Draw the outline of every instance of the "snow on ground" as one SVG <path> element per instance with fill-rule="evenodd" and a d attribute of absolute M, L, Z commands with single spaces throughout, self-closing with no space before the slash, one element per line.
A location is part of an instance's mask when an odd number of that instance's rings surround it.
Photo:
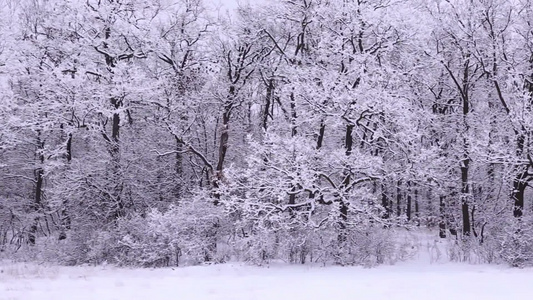
<path fill-rule="evenodd" d="M 382 266 L 370 269 L 359 267 L 330 267 L 275 265 L 268 267 L 253 267 L 236 264 L 160 269 L 120 269 L 109 267 L 48 267 L 24 264 L 0 265 L 0 300 L 30 299 L 47 300 L 99 299 L 97 300 L 124 299 L 161 300 L 159 299 L 186 300 L 237 299 L 242 300 L 267 299 L 271 300 L 356 299 L 407 299 L 411 300 L 470 299 L 533 299 L 533 269 L 512 269 L 500 266 L 457 264 L 402 263 L 394 266 Z"/>

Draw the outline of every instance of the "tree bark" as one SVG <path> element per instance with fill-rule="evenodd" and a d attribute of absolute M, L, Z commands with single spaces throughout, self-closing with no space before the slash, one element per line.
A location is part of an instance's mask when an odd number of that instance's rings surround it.
<path fill-rule="evenodd" d="M 296 122 L 297 118 L 296 105 L 294 95 L 294 93 L 291 93 L 290 98 L 291 117 L 291 136 L 293 137 L 297 135 L 297 127 Z"/>
<path fill-rule="evenodd" d="M 419 226 L 420 226 L 421 222 L 420 218 L 419 201 L 419 192 L 418 188 L 415 187 L 414 193 L 415 207 L 415 211 L 416 225 Z"/>
<path fill-rule="evenodd" d="M 401 187 L 402 181 L 400 180 L 397 181 L 396 192 L 396 214 L 398 218 L 401 216 L 401 206 L 402 194 Z"/>
<path fill-rule="evenodd" d="M 446 238 L 446 221 L 447 219 L 446 214 L 446 210 L 445 201 L 446 197 L 441 195 L 439 198 L 439 237 L 442 238 Z"/>
<path fill-rule="evenodd" d="M 471 229 L 470 219 L 469 202 L 470 194 L 468 178 L 469 164 L 470 160 L 467 158 L 462 161 L 461 171 L 462 185 L 461 193 L 462 192 L 461 198 L 462 202 L 461 205 L 462 213 L 463 235 L 468 236 L 470 235 L 470 227 Z"/>
<path fill-rule="evenodd" d="M 68 213 L 67 207 L 66 207 L 68 204 L 68 200 L 64 200 L 63 207 L 62 206 L 59 218 L 60 216 L 60 225 L 61 229 L 58 238 L 59 240 L 63 240 L 67 238 L 67 236 L 66 231 L 71 229 L 71 219 Z M 73 137 L 72 133 L 69 133 L 68 135 L 66 147 L 66 154 L 67 166 L 69 166 L 71 162 L 72 158 L 72 141 Z"/>
<path fill-rule="evenodd" d="M 318 150 L 322 148 L 324 138 L 325 130 L 326 126 L 323 120 L 322 120 L 320 124 L 319 134 L 317 140 L 317 144 L 316 149 Z"/>
<path fill-rule="evenodd" d="M 462 95 L 463 117 L 464 128 L 463 147 L 463 157 L 461 163 L 461 174 L 462 186 L 461 190 L 462 194 L 461 196 L 462 204 L 461 203 L 462 212 L 463 236 L 469 236 L 471 227 L 470 220 L 469 203 L 471 196 L 470 197 L 469 166 L 470 162 L 468 146 L 468 140 L 465 134 L 468 134 L 469 128 L 467 117 L 470 112 L 469 82 L 470 78 L 470 54 L 467 54 L 464 66 L 461 95 Z"/>
<path fill-rule="evenodd" d="M 265 102 L 265 106 L 263 114 L 263 122 L 262 126 L 265 131 L 267 130 L 268 126 L 268 118 L 271 117 L 270 109 L 271 109 L 274 91 L 274 88 L 273 79 L 269 79 L 268 82 L 266 93 Z"/>
<path fill-rule="evenodd" d="M 411 221 L 412 205 L 411 185 L 411 181 L 407 181 L 407 195 L 406 212 L 406 216 L 408 221 Z"/>
<path fill-rule="evenodd" d="M 229 134 L 229 125 L 231 114 L 232 104 L 228 104 L 224 106 L 224 111 L 222 117 L 222 127 L 219 144 L 219 151 L 215 177 L 213 182 L 213 186 L 216 191 L 220 186 L 220 182 L 223 178 L 223 174 L 224 164 L 228 148 Z M 220 195 L 217 190 L 214 194 L 215 199 L 213 203 L 216 205 L 220 204 Z M 231 88 L 230 91 L 231 94 Z"/>
<path fill-rule="evenodd" d="M 349 210 L 348 203 L 345 202 L 343 195 L 339 195 L 339 226 L 341 230 L 338 237 L 339 242 L 345 242 L 347 238 L 346 233 L 343 229 L 346 229 L 346 222 L 348 219 L 348 214 Z M 346 155 L 349 156 L 351 155 L 353 148 L 353 137 L 352 135 L 355 125 L 349 123 L 346 127 L 345 143 Z M 349 187 L 351 180 L 351 171 L 347 169 L 344 172 L 343 188 Z"/>
<path fill-rule="evenodd" d="M 174 188 L 174 196 L 176 200 L 177 201 L 178 201 L 182 198 L 183 188 L 183 154 L 184 150 L 183 147 L 183 143 L 175 136 L 176 143 L 176 147 L 175 166 L 176 182 Z"/>
<path fill-rule="evenodd" d="M 382 216 L 385 220 L 386 219 L 390 218 L 390 209 L 391 211 L 390 205 L 390 201 L 388 196 L 387 193 L 385 184 L 382 181 L 381 186 L 381 201 L 384 212 Z"/>
<path fill-rule="evenodd" d="M 513 189 L 511 193 L 511 197 L 514 202 L 513 209 L 513 215 L 517 218 L 522 217 L 524 209 L 524 198 L 525 190 L 528 185 L 527 178 L 529 175 L 527 170 L 515 176 L 513 183 Z"/>
<path fill-rule="evenodd" d="M 112 196 L 111 211 L 110 215 L 113 222 L 119 218 L 124 215 L 124 204 L 122 200 L 122 186 L 121 182 L 122 180 L 120 140 L 120 113 L 114 112 L 112 117 L 111 140 L 107 142 L 110 149 L 111 159 L 111 173 Z M 122 100 L 113 97 L 110 101 L 114 109 L 117 110 L 122 107 Z"/>
<path fill-rule="evenodd" d="M 41 133 L 39 130 L 37 137 L 37 147 L 38 165 L 34 172 L 35 180 L 34 201 L 32 205 L 32 209 L 35 213 L 39 213 L 42 203 L 43 190 L 44 172 L 43 166 L 44 162 L 44 141 L 41 140 Z M 39 219 L 37 215 L 32 222 L 29 230 L 28 237 L 28 241 L 30 245 L 35 245 L 36 241 L 36 236 Z"/>

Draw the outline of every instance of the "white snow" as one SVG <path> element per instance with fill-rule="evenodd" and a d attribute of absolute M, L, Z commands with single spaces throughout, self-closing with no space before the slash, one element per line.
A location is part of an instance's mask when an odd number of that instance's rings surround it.
<path fill-rule="evenodd" d="M 96 299 L 100 300 L 117 299 L 139 299 L 154 300 L 167 299 L 202 300 L 221 299 L 249 300 L 260 299 L 279 300 L 286 299 L 297 300 L 330 299 L 334 300 L 389 299 L 429 300 L 490 299 L 533 299 L 533 269 L 512 269 L 500 266 L 457 264 L 402 263 L 394 266 L 383 266 L 375 268 L 272 265 L 268 267 L 254 267 L 237 264 L 233 264 L 161 269 L 120 269 L 109 267 L 51 267 L 23 264 L 0 265 L 0 300 L 49 300 Z"/>

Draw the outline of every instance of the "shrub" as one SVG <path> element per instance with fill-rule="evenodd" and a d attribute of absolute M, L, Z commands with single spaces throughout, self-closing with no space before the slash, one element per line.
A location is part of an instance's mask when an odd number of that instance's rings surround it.
<path fill-rule="evenodd" d="M 196 264 L 204 262 L 224 262 L 228 257 L 217 256 L 217 244 L 224 230 L 221 217 L 214 206 L 194 202 L 190 204 L 172 207 L 166 212 L 155 210 L 150 211 L 145 217 L 138 215 L 120 220 L 118 224 L 114 246 L 110 247 L 114 255 L 114 261 L 120 265 L 129 266 L 159 267 L 164 266 L 185 264 Z"/>
<path fill-rule="evenodd" d="M 508 223 L 503 228 L 501 235 L 499 251 L 499 255 L 502 260 L 513 267 L 524 267 L 533 265 L 533 226 L 530 218 L 521 218 Z"/>

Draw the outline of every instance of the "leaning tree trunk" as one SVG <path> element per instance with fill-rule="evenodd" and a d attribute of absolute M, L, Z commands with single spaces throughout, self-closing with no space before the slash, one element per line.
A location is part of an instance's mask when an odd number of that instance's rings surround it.
<path fill-rule="evenodd" d="M 267 86 L 266 90 L 265 105 L 262 118 L 262 126 L 265 131 L 268 129 L 268 119 L 273 117 L 272 116 L 271 111 L 271 106 L 273 106 L 274 88 L 274 83 L 273 79 L 268 79 Z"/>
<path fill-rule="evenodd" d="M 214 197 L 213 205 L 219 205 L 221 196 L 218 191 L 223 175 L 224 164 L 228 148 L 229 134 L 229 125 L 231 114 L 232 107 L 232 103 L 224 105 L 224 111 L 222 117 L 222 126 L 220 138 L 219 142 L 219 146 L 218 161 L 216 167 L 215 177 L 213 181 L 213 186 L 215 190 Z M 230 87 L 230 94 L 233 96 L 234 87 Z"/>

